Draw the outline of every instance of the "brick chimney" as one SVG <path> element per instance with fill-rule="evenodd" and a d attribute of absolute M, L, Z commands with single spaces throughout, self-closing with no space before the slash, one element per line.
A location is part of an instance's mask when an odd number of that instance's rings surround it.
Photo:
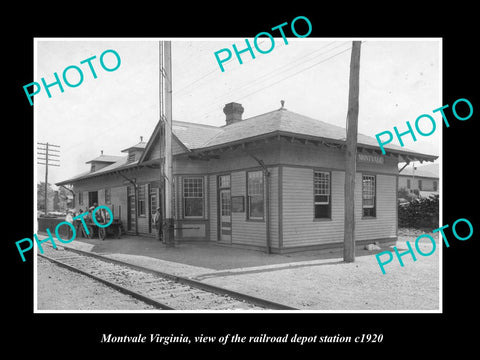
<path fill-rule="evenodd" d="M 223 110 L 226 116 L 226 124 L 228 125 L 232 124 L 236 122 L 242 121 L 242 115 L 244 111 L 244 109 L 241 104 L 233 102 L 226 104 Z"/>

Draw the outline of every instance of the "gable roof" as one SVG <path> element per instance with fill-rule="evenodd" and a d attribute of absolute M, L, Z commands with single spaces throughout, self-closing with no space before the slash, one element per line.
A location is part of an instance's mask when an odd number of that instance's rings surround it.
<path fill-rule="evenodd" d="M 117 161 L 98 170 L 93 172 L 88 171 L 77 175 L 69 179 L 56 183 L 56 185 L 63 185 L 70 184 L 77 181 L 98 176 L 115 171 L 121 170 L 132 167 L 136 166 L 138 163 L 138 161 L 133 161 L 135 162 L 128 163 L 128 156 L 121 156 Z"/>
<path fill-rule="evenodd" d="M 118 161 L 122 158 L 122 156 L 104 155 L 102 154 L 96 158 L 86 162 L 88 165 L 88 163 L 97 162 L 110 163 L 114 163 Z"/>
<path fill-rule="evenodd" d="M 205 146 L 208 141 L 223 132 L 223 129 L 218 127 L 202 124 L 191 123 L 179 121 L 173 121 L 172 126 L 172 131 L 177 138 L 181 141 L 186 148 L 191 149 L 201 148 Z"/>
<path fill-rule="evenodd" d="M 138 149 L 142 150 L 145 149 L 147 143 L 142 141 L 140 141 L 140 142 L 123 150 L 120 151 L 122 152 L 126 152 L 130 150 L 131 149 Z"/>

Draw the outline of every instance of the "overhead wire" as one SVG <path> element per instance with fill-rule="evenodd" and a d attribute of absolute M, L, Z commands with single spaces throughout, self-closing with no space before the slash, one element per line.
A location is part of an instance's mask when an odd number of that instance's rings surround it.
<path fill-rule="evenodd" d="M 286 76 L 268 85 L 251 92 L 242 96 L 236 98 L 232 100 L 230 96 L 229 100 L 236 101 L 246 98 L 261 91 L 271 87 L 281 82 L 301 73 L 321 64 L 347 51 L 351 49 L 351 45 L 347 48 L 342 50 L 307 67 Z M 215 103 L 216 110 L 208 111 L 200 115 L 199 118 L 203 118 L 210 114 L 214 111 L 218 111 L 218 104 L 220 103 L 224 104 L 220 100 L 226 96 L 216 99 L 212 102 Z M 316 57 L 324 56 L 328 51 Z M 303 64 L 313 59 L 308 59 L 310 60 L 300 63 Z M 236 90 L 238 89 L 233 89 L 230 93 Z M 341 46 L 337 46 L 335 49 L 339 48 Z"/>
<path fill-rule="evenodd" d="M 172 95 L 177 95 L 182 92 L 186 89 L 204 79 L 209 76 L 218 72 L 218 68 L 214 66 L 214 68 L 198 78 L 179 89 L 174 91 Z M 202 85 L 199 85 L 189 90 L 192 91 L 197 89 L 200 87 L 205 85 L 206 84 Z M 231 63 L 234 59 L 233 57 L 231 58 L 224 63 L 226 64 Z M 260 45 L 266 41 L 262 39 L 258 45 Z M 230 74 L 231 73 L 238 69 L 239 68 L 230 70 Z M 278 47 L 283 48 L 282 44 L 281 43 Z"/>
<path fill-rule="evenodd" d="M 273 86 L 300 73 L 301 73 L 310 69 L 333 58 L 334 57 L 339 55 L 351 49 L 351 47 L 348 48 L 343 50 L 323 60 L 294 73 L 279 80 L 271 84 L 266 87 L 259 89 L 242 97 L 236 99 L 236 101 L 250 96 L 256 93 L 265 89 Z"/>
<path fill-rule="evenodd" d="M 256 78 L 252 81 L 247 82 L 244 86 L 237 88 L 236 91 L 243 90 L 253 86 L 260 82 L 261 83 L 268 79 L 268 80 L 276 77 L 277 76 L 287 72 L 301 65 L 305 64 L 338 48 L 345 44 L 340 44 L 337 46 L 311 58 L 307 58 L 313 54 L 324 49 L 334 43 L 330 43 L 325 46 L 301 57 L 292 62 L 283 65 L 266 74 Z M 297 62 L 300 62 L 297 66 Z"/>
<path fill-rule="evenodd" d="M 249 84 L 245 84 L 231 90 L 227 93 L 215 99 L 206 105 L 206 109 L 211 109 L 215 108 L 216 109 L 211 111 L 209 110 L 202 114 L 207 115 L 214 111 L 218 111 L 218 104 L 233 100 L 232 99 L 232 93 L 238 91 L 243 88 L 249 87 Z M 301 61 L 299 66 L 309 62 L 314 59 L 309 59 L 299 58 L 299 59 L 281 66 L 275 70 L 273 75 L 268 77 L 273 78 L 283 74 L 287 69 L 286 69 L 281 72 L 277 71 L 283 68 L 288 67 L 288 70 L 291 70 L 291 68 L 295 67 L 294 63 Z M 330 49 L 315 57 L 316 58 L 323 56 L 329 52 L 345 44 L 341 44 L 333 49 Z M 314 53 L 324 49 L 325 47 L 321 49 L 317 49 L 317 50 L 306 55 L 309 56 Z M 263 75 L 268 75 L 272 73 L 271 72 Z M 265 82 L 264 80 L 260 82 Z"/>
<path fill-rule="evenodd" d="M 325 49 L 333 43 L 332 42 L 319 49 L 311 52 L 287 64 L 282 65 L 275 69 L 260 76 L 259 78 L 255 79 L 253 83 L 261 83 L 278 75 L 278 71 L 283 70 L 283 72 L 290 70 L 295 64 L 302 65 L 314 59 L 305 59 L 305 57 L 309 57 L 313 54 Z M 237 101 L 246 98 L 266 89 L 323 63 L 351 49 L 351 46 L 307 67 L 286 76 L 268 85 L 236 98 L 232 101 Z M 214 104 L 215 110 L 205 112 L 198 117 L 202 118 L 218 110 L 219 100 L 230 96 L 232 92 L 251 87 L 251 83 L 247 83 L 233 89 L 226 95 L 221 98 L 217 98 L 208 104 Z M 114 129 L 118 129 L 127 122 L 132 122 L 132 117 L 129 117 L 120 122 L 115 122 L 115 124 L 106 128 L 102 131 L 92 135 L 90 135 L 90 139 L 96 138 L 104 135 L 105 133 Z M 208 72 L 185 86 L 181 89 L 175 92 L 179 92 L 199 82 L 219 70 L 215 69 Z M 62 151 L 64 155 L 85 142 L 82 141 L 63 148 Z M 137 118 L 143 115 L 147 109 L 151 109 L 153 106 L 148 106 L 136 112 L 133 118 Z M 319 55 L 315 56 L 315 58 L 321 57 L 327 53 L 344 45 L 343 43 Z M 213 106 L 207 106 L 207 108 L 211 108 Z M 260 81 L 259 79 L 264 79 Z"/>

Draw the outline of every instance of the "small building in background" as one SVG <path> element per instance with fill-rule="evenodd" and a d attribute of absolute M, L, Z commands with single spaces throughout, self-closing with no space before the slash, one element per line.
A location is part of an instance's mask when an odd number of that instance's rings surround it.
<path fill-rule="evenodd" d="M 406 167 L 399 173 L 398 188 L 399 190 L 404 189 L 409 193 L 421 197 L 427 198 L 439 194 L 439 169 L 438 164 L 433 164 L 422 166 L 416 166 L 413 164 Z"/>

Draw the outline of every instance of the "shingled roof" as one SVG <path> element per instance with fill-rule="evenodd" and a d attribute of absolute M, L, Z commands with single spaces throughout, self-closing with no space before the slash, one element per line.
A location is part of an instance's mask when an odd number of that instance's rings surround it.
<path fill-rule="evenodd" d="M 318 120 L 282 108 L 267 113 L 249 118 L 220 128 L 222 131 L 205 143 L 202 147 L 207 148 L 251 138 L 257 137 L 261 135 L 272 134 L 281 132 L 286 134 L 303 135 L 325 139 L 345 141 L 345 129 L 341 127 Z M 378 145 L 376 140 L 362 134 L 358 134 L 358 144 Z"/>
<path fill-rule="evenodd" d="M 222 133 L 224 129 L 214 126 L 201 124 L 191 123 L 179 121 L 173 121 L 172 130 L 175 136 L 189 149 L 193 149 L 200 148 L 204 147 L 207 142 L 211 139 Z"/>
<path fill-rule="evenodd" d="M 97 162 L 110 163 L 114 163 L 118 161 L 123 158 L 122 156 L 104 155 L 102 154 L 96 158 L 86 162 L 88 165 L 88 163 Z"/>
<path fill-rule="evenodd" d="M 184 144 L 189 150 L 206 151 L 232 144 L 237 144 L 272 135 L 284 135 L 335 143 L 340 144 L 345 143 L 346 132 L 345 128 L 299 114 L 288 110 L 282 107 L 282 108 L 220 127 L 216 127 L 187 123 L 183 123 L 184 133 L 180 133 L 176 128 L 174 121 L 173 132 L 183 142 L 182 137 L 195 136 L 194 142 Z M 421 154 L 394 144 L 384 145 L 386 151 L 397 155 L 410 156 L 417 160 L 426 161 L 433 161 L 438 156 Z M 359 133 L 357 141 L 358 146 L 376 151 L 381 151 L 375 138 Z M 200 125 L 209 129 L 206 131 L 198 131 Z"/>

